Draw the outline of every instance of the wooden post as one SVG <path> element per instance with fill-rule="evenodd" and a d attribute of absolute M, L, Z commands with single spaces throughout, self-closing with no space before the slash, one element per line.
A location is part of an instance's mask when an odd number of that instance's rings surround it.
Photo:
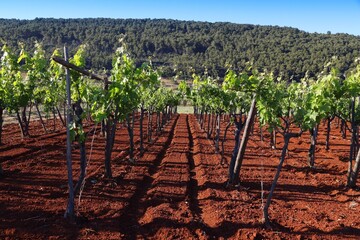
<path fill-rule="evenodd" d="M 74 216 L 74 190 L 73 181 L 72 164 L 71 145 L 70 132 L 70 128 L 69 128 L 72 121 L 71 104 L 71 87 L 70 72 L 68 68 L 66 68 L 66 83 L 67 105 L 67 112 L 66 116 L 67 120 L 67 128 L 66 126 L 67 132 L 67 150 L 66 154 L 67 160 L 68 180 L 69 196 L 67 207 L 64 217 L 70 219 L 68 220 L 73 220 Z M 64 55 L 65 61 L 68 61 L 68 55 L 66 45 L 64 48 Z"/>

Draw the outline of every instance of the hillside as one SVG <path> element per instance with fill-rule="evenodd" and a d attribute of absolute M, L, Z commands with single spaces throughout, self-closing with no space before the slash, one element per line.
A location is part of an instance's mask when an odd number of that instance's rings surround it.
<path fill-rule="evenodd" d="M 346 34 L 327 34 L 309 33 L 292 28 L 273 26 L 263 26 L 244 24 L 198 22 L 157 19 L 153 20 L 147 19 L 111 19 L 96 18 L 92 19 L 42 19 L 28 20 L 0 19 L 0 38 L 14 48 L 18 48 L 18 42 L 25 42 L 31 51 L 35 41 L 41 41 L 49 54 L 56 48 L 66 44 L 72 53 L 81 44 L 85 42 L 88 46 L 88 67 L 95 69 L 111 68 L 111 62 L 112 54 L 118 46 L 118 40 L 121 34 L 126 34 L 126 40 L 131 54 L 138 64 L 151 59 L 154 64 L 162 67 L 163 76 L 168 77 L 178 74 L 180 78 L 188 78 L 192 71 L 203 72 L 206 68 L 210 75 L 223 76 L 228 66 L 236 70 L 243 69 L 247 62 L 252 62 L 254 67 L 262 71 L 266 69 L 287 80 L 292 79 L 298 80 L 304 76 L 307 70 L 311 77 L 320 72 L 325 64 L 334 56 L 338 56 L 337 67 L 344 73 L 353 67 L 354 59 L 360 56 L 360 37 Z"/>

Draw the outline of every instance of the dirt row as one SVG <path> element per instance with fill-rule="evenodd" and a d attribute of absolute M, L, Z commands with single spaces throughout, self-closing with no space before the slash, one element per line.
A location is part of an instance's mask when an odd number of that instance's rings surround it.
<path fill-rule="evenodd" d="M 324 148 L 325 141 L 323 135 L 319 135 L 316 163 L 316 169 L 307 169 L 306 162 L 309 137 L 306 132 L 302 138 L 292 140 L 284 169 L 280 177 L 269 212 L 273 229 L 264 229 L 262 221 L 262 208 L 279 160 L 280 149 L 272 150 L 268 145 L 269 134 L 265 133 L 265 139 L 261 142 L 258 125 L 254 127 L 254 132 L 250 138 L 241 173 L 241 186 L 237 188 L 226 188 L 228 165 L 234 144 L 233 134 L 229 133 L 225 146 L 225 162 L 222 162 L 221 155 L 216 153 L 213 143 L 200 128 L 193 115 L 175 115 L 161 134 L 154 137 L 154 142 L 145 144 L 146 151 L 142 156 L 137 149 L 135 153 L 136 165 L 127 161 L 128 138 L 125 126 L 119 126 L 116 138 L 112 164 L 114 179 L 103 178 L 103 169 L 104 139 L 97 134 L 89 137 L 87 144 L 89 162 L 86 183 L 81 195 L 77 200 L 77 220 L 74 224 L 66 222 L 63 217 L 66 205 L 67 194 L 65 152 L 65 130 L 58 127 L 58 131 L 48 134 L 42 134 L 40 125 L 32 124 L 32 138 L 21 140 L 16 125 L 6 125 L 4 133 L 5 144 L 0 147 L 0 160 L 5 171 L 5 177 L 0 180 L 0 239 L 205 239 L 357 239 L 360 235 L 360 222 L 359 217 L 360 191 L 345 188 L 347 164 L 344 160 L 348 152 L 349 139 L 341 139 L 337 128 L 332 129 L 331 148 L 328 152 Z M 74 176 L 78 175 L 78 149 L 74 145 Z M 138 148 L 139 131 L 135 130 L 136 147 Z M 277 146 L 281 149 L 282 141 L 279 136 Z"/>

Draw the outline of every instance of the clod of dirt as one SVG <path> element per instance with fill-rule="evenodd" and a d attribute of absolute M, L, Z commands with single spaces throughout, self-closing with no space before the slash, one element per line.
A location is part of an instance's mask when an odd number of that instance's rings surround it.
<path fill-rule="evenodd" d="M 345 195 L 341 195 L 337 197 L 337 200 L 340 202 L 345 202 L 349 201 L 349 197 Z"/>
<path fill-rule="evenodd" d="M 359 204 L 357 202 L 353 201 L 351 203 L 350 201 L 349 208 L 352 209 L 356 208 Z"/>

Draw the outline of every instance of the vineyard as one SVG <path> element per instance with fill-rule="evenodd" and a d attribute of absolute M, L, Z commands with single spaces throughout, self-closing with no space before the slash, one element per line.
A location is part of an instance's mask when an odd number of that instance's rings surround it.
<path fill-rule="evenodd" d="M 0 238 L 50 239 L 177 239 L 264 239 L 304 239 L 317 237 L 321 239 L 356 238 L 360 235 L 358 174 L 360 169 L 359 133 L 360 107 L 360 65 L 346 76 L 333 67 L 336 62 L 335 58 L 330 61 L 316 79 L 308 77 L 299 82 L 289 82 L 279 78 L 275 79 L 271 73 L 259 73 L 250 66 L 239 74 L 229 69 L 223 81 L 208 76 L 206 72 L 201 76 L 194 74 L 192 83 L 180 82 L 177 89 L 170 89 L 161 85 L 159 74 L 150 63 L 136 66 L 127 52 L 125 43 L 120 42 L 121 47 L 115 52 L 112 71 L 98 74 L 84 69 L 86 46 L 80 46 L 75 55 L 69 58 L 67 51 L 56 50 L 50 61 L 46 59 L 41 44 L 36 44 L 34 54 L 28 54 L 24 45 L 18 57 L 5 44 L 2 49 L 0 85 Z M 194 107 L 194 114 L 177 114 L 177 107 L 184 99 Z M 14 116 L 13 121 L 3 125 L 4 115 Z"/>

